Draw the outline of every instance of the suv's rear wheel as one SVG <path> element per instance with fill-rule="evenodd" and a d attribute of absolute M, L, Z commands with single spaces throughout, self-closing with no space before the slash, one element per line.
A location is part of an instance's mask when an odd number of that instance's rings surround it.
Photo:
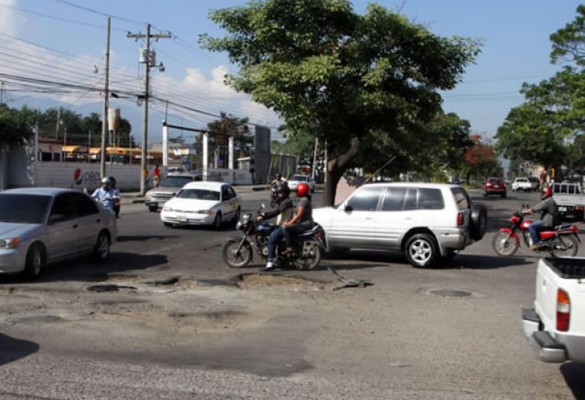
<path fill-rule="evenodd" d="M 427 268 L 432 267 L 436 264 L 440 257 L 439 250 L 435 239 L 431 234 L 423 233 L 419 233 L 410 237 L 407 242 L 405 248 L 405 254 L 410 264 L 416 267 Z"/>

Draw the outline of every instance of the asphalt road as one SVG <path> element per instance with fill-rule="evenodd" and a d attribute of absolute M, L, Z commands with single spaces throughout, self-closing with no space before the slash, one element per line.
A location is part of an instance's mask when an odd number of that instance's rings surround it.
<path fill-rule="evenodd" d="M 480 197 L 480 192 L 470 191 L 474 199 L 489 208 L 489 230 L 483 240 L 467 248 L 448 265 L 430 270 L 412 268 L 400 254 L 351 252 L 343 259 L 325 258 L 317 271 L 282 271 L 272 274 L 258 274 L 261 262 L 240 271 L 227 268 L 221 260 L 221 246 L 229 236 L 238 234 L 229 226 L 219 231 L 203 228 L 167 228 L 141 204 L 124 205 L 119 223 L 119 239 L 107 264 L 98 264 L 84 258 L 51 267 L 38 282 L 24 282 L 4 277 L 0 282 L 0 399 L 195 399 L 265 399 L 284 398 L 307 399 L 560 399 L 585 398 L 585 366 L 572 364 L 544 364 L 535 359 L 522 333 L 521 308 L 531 306 L 534 296 L 536 255 L 523 248 L 512 258 L 498 258 L 491 248 L 492 235 L 521 204 L 538 202 L 538 193 L 510 193 L 507 199 Z M 341 284 L 327 269 L 331 267 L 347 279 L 368 280 L 374 284 L 370 287 L 333 290 Z M 261 202 L 267 201 L 268 192 L 243 193 L 244 211 L 255 212 Z M 95 292 L 87 289 L 116 285 L 114 292 Z M 318 205 L 322 198 L 318 192 L 313 201 Z"/>

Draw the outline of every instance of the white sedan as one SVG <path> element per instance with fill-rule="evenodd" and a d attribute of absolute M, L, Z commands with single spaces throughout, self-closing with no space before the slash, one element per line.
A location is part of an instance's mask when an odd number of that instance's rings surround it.
<path fill-rule="evenodd" d="M 219 182 L 192 182 L 185 185 L 177 194 L 177 195 L 166 202 L 160 214 L 161 220 L 165 226 L 194 225 L 209 225 L 219 230 L 223 222 L 229 221 L 235 224 L 239 220 L 241 209 L 240 199 L 230 184 Z"/>
<path fill-rule="evenodd" d="M 298 184 L 302 183 L 306 183 L 309 187 L 311 192 L 315 192 L 315 188 L 316 186 L 315 182 L 311 177 L 307 175 L 303 175 L 299 174 L 300 175 L 293 175 L 288 179 L 287 183 L 291 191 L 295 191 Z"/>

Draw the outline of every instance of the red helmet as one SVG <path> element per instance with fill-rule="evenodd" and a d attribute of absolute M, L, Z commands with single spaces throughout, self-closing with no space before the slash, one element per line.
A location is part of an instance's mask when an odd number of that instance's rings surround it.
<path fill-rule="evenodd" d="M 310 190 L 309 186 L 305 183 L 299 183 L 296 188 L 296 192 L 298 197 L 304 197 L 310 194 Z"/>
<path fill-rule="evenodd" d="M 549 186 L 550 187 L 546 187 L 542 190 L 541 199 L 542 200 L 553 196 L 553 192 L 551 187 Z"/>

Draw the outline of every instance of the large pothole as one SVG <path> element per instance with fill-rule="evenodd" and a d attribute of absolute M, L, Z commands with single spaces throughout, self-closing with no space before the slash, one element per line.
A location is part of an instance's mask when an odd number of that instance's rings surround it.
<path fill-rule="evenodd" d="M 237 283 L 237 287 L 244 289 L 269 288 L 275 288 L 300 291 L 317 291 L 324 290 L 328 283 L 313 279 L 298 277 L 278 275 L 260 274 L 241 274 Z"/>

